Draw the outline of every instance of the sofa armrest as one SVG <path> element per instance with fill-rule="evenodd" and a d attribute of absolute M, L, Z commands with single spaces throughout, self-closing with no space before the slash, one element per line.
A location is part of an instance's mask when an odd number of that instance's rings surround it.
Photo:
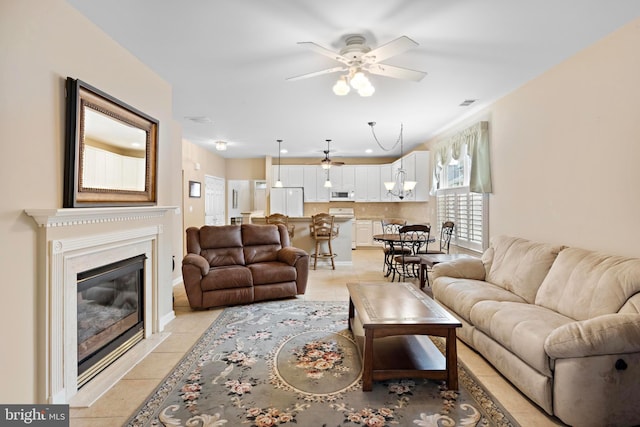
<path fill-rule="evenodd" d="M 290 246 L 282 248 L 278 251 L 277 256 L 278 261 L 283 262 L 289 265 L 294 266 L 299 258 L 304 257 L 309 255 L 305 251 L 299 248 Z"/>
<path fill-rule="evenodd" d="M 547 354 L 552 358 L 558 359 L 563 358 L 584 357 L 602 355 L 640 352 L 640 314 L 616 314 L 603 315 L 582 321 L 578 321 L 566 324 L 552 331 L 545 341 L 544 347 Z"/>
<path fill-rule="evenodd" d="M 201 276 L 205 276 L 209 273 L 210 266 L 205 258 L 197 254 L 189 253 L 183 259 L 182 264 L 183 266 L 188 265 L 193 265 L 197 267 L 201 270 Z"/>
<path fill-rule="evenodd" d="M 307 252 L 299 248 L 288 246 L 279 250 L 277 256 L 279 261 L 283 262 L 295 267 L 297 276 L 296 281 L 297 294 L 301 295 L 305 293 L 308 279 L 309 269 L 309 256 Z"/>
<path fill-rule="evenodd" d="M 438 277 L 444 276 L 458 278 L 477 280 L 485 280 L 486 271 L 481 259 L 473 258 L 463 258 L 434 265 L 432 271 L 433 281 Z"/>

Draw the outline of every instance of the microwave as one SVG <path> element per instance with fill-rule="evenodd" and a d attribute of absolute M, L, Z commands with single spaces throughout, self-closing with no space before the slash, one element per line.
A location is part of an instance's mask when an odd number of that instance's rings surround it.
<path fill-rule="evenodd" d="M 355 195 L 353 191 L 331 191 L 330 194 L 330 201 L 354 201 L 355 197 Z"/>

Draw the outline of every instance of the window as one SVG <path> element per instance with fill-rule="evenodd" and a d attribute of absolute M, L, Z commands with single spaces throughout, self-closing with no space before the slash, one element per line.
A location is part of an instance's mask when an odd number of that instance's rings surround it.
<path fill-rule="evenodd" d="M 455 225 L 451 243 L 460 247 L 476 251 L 483 251 L 487 246 L 488 235 L 486 223 L 488 222 L 488 194 L 470 192 L 469 187 L 470 158 L 464 149 L 458 160 L 451 159 L 440 171 L 440 177 L 441 189 L 436 191 L 437 211 L 437 223 L 441 224 L 446 221 L 453 221 Z"/>
<path fill-rule="evenodd" d="M 482 251 L 486 248 L 487 232 L 487 227 L 484 225 L 487 220 L 488 194 L 474 193 L 469 192 L 468 187 L 456 187 L 458 188 L 443 189 L 438 191 L 436 196 L 437 204 L 437 220 L 439 225 L 448 220 L 453 221 L 455 225 L 454 232 L 451 243 L 460 247 L 476 251 Z"/>

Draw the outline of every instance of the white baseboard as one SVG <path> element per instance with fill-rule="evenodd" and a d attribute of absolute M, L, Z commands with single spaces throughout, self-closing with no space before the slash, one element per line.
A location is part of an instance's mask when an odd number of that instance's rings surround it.
<path fill-rule="evenodd" d="M 176 311 L 172 310 L 171 311 L 163 316 L 159 319 L 159 329 L 160 331 L 164 331 L 165 326 L 172 321 L 176 316 L 175 317 L 175 312 Z"/>

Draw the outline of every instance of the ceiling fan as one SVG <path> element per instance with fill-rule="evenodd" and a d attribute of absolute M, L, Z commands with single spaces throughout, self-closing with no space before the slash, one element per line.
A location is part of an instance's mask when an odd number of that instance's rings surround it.
<path fill-rule="evenodd" d="M 358 90 L 358 83 L 364 75 L 363 71 L 380 76 L 415 81 L 419 81 L 428 73 L 410 69 L 381 63 L 384 59 L 403 53 L 419 44 L 406 36 L 402 36 L 373 50 L 366 44 L 366 38 L 358 33 L 345 36 L 345 46 L 338 52 L 331 51 L 313 42 L 299 42 L 298 44 L 308 48 L 318 53 L 326 56 L 343 64 L 344 65 L 288 78 L 287 80 L 293 81 L 347 70 L 348 74 L 341 77 L 336 85 L 340 85 L 342 80 L 344 84 L 349 83 Z M 347 94 L 337 92 L 334 87 L 335 94 Z"/>
<path fill-rule="evenodd" d="M 332 167 L 333 166 L 341 166 L 345 164 L 344 162 L 335 161 L 331 160 L 329 156 L 330 150 L 329 146 L 331 141 L 332 140 L 328 139 L 326 140 L 327 144 L 327 150 L 322 151 L 325 155 L 325 158 L 321 160 L 321 167 L 324 169 L 328 169 Z"/>

